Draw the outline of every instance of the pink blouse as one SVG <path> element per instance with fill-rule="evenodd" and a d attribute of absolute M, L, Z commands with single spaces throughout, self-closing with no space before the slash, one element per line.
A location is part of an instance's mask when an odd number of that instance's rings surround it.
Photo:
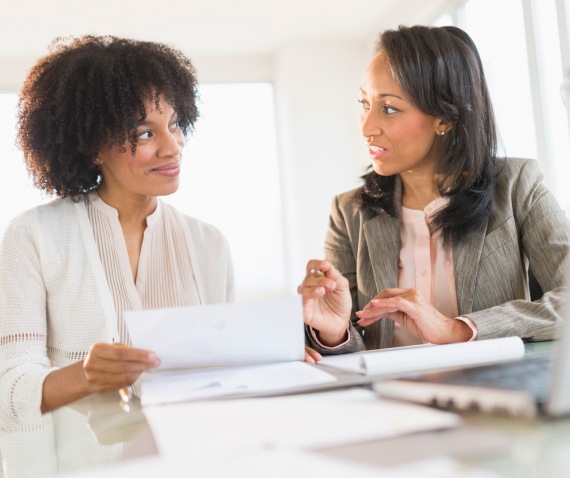
<path fill-rule="evenodd" d="M 463 317 L 458 317 L 458 311 L 454 272 L 452 249 L 450 245 L 444 245 L 440 234 L 429 235 L 429 222 L 434 215 L 447 204 L 448 198 L 440 197 L 431 202 L 422 210 L 413 210 L 402 206 L 400 236 L 399 273 L 398 288 L 416 288 L 439 312 L 448 317 L 454 317 L 467 323 L 473 331 L 472 341 L 476 339 L 478 332 L 476 326 L 470 319 Z M 392 347 L 421 344 L 421 340 L 413 336 L 403 327 L 395 323 Z M 335 347 L 328 347 L 321 344 L 312 329 L 311 333 L 313 340 L 325 349 L 333 349 L 347 343 L 350 339 L 350 328 L 348 340 Z"/>
<path fill-rule="evenodd" d="M 457 317 L 458 312 L 454 273 L 452 250 L 450 245 L 444 245 L 440 234 L 430 235 L 429 226 L 432 217 L 448 203 L 447 198 L 440 197 L 431 202 L 422 210 L 413 210 L 402 206 L 400 236 L 399 274 L 398 288 L 416 288 L 439 312 L 448 317 Z M 395 323 L 393 346 L 414 345 L 422 342 L 418 339 L 412 336 L 406 329 Z"/>

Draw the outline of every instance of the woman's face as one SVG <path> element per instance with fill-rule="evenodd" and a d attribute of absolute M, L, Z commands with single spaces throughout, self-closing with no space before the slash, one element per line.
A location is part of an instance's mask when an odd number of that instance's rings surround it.
<path fill-rule="evenodd" d="M 130 145 L 128 141 L 122 147 L 117 145 L 103 147 L 98 157 L 102 173 L 102 182 L 99 190 L 108 197 L 119 198 L 155 197 L 172 194 L 178 189 L 179 183 L 180 164 L 182 157 L 182 151 L 185 141 L 183 134 L 178 125 L 177 117 L 172 107 L 161 97 L 158 110 L 153 102 L 147 102 L 147 115 L 144 121 L 139 124 L 135 133 L 137 140 L 136 153 L 132 155 Z"/>
<path fill-rule="evenodd" d="M 379 175 L 388 176 L 407 172 L 433 174 L 440 147 L 439 133 L 447 130 L 445 123 L 440 119 L 426 114 L 413 105 L 407 98 L 391 74 L 389 63 L 383 53 L 378 53 L 369 64 L 362 83 L 360 100 L 362 104 L 361 123 L 361 132 L 368 145 L 374 171 Z"/>

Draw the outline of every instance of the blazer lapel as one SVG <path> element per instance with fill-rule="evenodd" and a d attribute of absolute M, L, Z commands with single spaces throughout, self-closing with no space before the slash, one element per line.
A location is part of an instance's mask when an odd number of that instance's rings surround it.
<path fill-rule="evenodd" d="M 399 218 L 393 218 L 380 211 L 379 215 L 366 222 L 364 226 L 365 237 L 369 252 L 370 259 L 370 263 L 376 283 L 378 293 L 386 287 L 398 287 L 398 269 L 400 226 L 400 222 Z"/>
<path fill-rule="evenodd" d="M 368 301 L 384 289 L 398 286 L 398 265 L 400 245 L 400 229 L 401 221 L 399 217 L 394 218 L 380 210 L 376 210 L 377 214 L 363 224 L 365 242 L 368 249 L 368 258 L 376 286 L 372 296 L 366 297 Z M 394 323 L 387 319 L 381 319 L 368 328 L 370 336 L 366 348 L 386 348 L 392 346 Z M 395 185 L 394 194 L 398 217 L 400 215 L 401 189 L 401 184 L 398 180 Z M 367 257 L 363 255 L 363 260 Z M 365 264 L 360 265 L 364 268 Z"/>
<path fill-rule="evenodd" d="M 477 277 L 481 254 L 486 234 L 486 225 L 472 231 L 464 238 L 453 245 L 453 256 L 456 293 L 458 305 L 458 310 L 460 315 L 472 312 Z"/>

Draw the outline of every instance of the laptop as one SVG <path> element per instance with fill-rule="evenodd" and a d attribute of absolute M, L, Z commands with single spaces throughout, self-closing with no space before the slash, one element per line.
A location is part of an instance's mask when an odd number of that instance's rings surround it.
<path fill-rule="evenodd" d="M 383 397 L 411 401 L 453 410 L 464 410 L 528 418 L 543 417 L 556 417 L 570 414 L 570 317 L 563 327 L 562 335 L 559 340 L 552 342 L 549 353 L 528 353 L 518 361 L 478 367 L 431 373 L 391 380 L 380 381 L 373 384 L 373 389 Z"/>

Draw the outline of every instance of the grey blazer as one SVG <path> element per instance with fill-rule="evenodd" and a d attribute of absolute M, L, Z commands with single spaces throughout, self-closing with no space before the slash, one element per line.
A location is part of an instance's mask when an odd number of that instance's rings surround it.
<path fill-rule="evenodd" d="M 555 338 L 559 326 L 564 319 L 562 308 L 568 293 L 566 286 L 567 274 L 570 270 L 570 224 L 553 196 L 542 183 L 542 178 L 536 160 L 506 159 L 503 169 L 498 173 L 496 192 L 491 217 L 486 225 L 470 232 L 465 238 L 453 245 L 453 258 L 459 315 L 472 319 L 478 329 L 478 339 L 483 339 L 517 335 L 528 341 L 549 340 Z M 365 328 L 357 326 L 355 312 L 361 309 L 383 289 L 398 286 L 398 264 L 400 248 L 400 219 L 391 217 L 379 209 L 371 208 L 360 209 L 355 202 L 356 189 L 337 196 L 333 202 L 328 233 L 325 244 L 325 257 L 349 280 L 353 303 L 351 333 L 351 339 L 347 344 L 331 349 L 324 349 L 307 334 L 308 344 L 324 354 L 352 352 L 358 350 L 391 347 L 394 323 L 387 319 L 382 319 Z M 527 272 L 529 264 L 545 294 L 539 301 L 530 302 Z M 401 199 L 401 183 L 397 182 L 396 197 Z"/>

